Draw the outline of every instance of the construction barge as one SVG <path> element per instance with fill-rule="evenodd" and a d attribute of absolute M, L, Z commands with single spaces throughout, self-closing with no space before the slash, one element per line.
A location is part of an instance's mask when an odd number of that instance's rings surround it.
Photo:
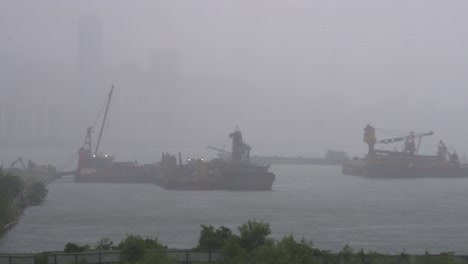
<path fill-rule="evenodd" d="M 158 174 L 156 178 L 156 184 L 164 189 L 175 190 L 221 190 L 244 191 L 267 191 L 272 189 L 272 185 L 275 179 L 275 175 L 269 171 L 269 165 L 255 165 L 250 162 L 250 152 L 251 148 L 243 141 L 241 132 L 237 130 L 229 135 L 232 140 L 232 154 L 230 160 L 216 159 L 206 162 L 202 159 L 188 159 L 187 163 L 183 165 L 180 153 L 179 154 L 179 165 L 175 156 L 167 154 L 163 154 Z"/>
<path fill-rule="evenodd" d="M 139 165 L 136 161 L 132 162 L 118 162 L 114 161 L 114 156 L 103 154 L 99 152 L 99 147 L 109 107 L 111 100 L 114 87 L 112 86 L 109 94 L 105 112 L 100 131 L 98 140 L 94 152 L 92 150 L 92 133 L 94 128 L 93 126 L 87 127 L 84 145 L 78 150 L 78 167 L 75 174 L 75 182 L 91 182 L 114 183 L 153 183 L 156 173 L 156 164 L 149 164 Z"/>
<path fill-rule="evenodd" d="M 420 134 L 416 134 L 412 132 L 406 136 L 381 140 L 377 140 L 375 134 L 375 128 L 367 124 L 364 130 L 364 143 L 368 144 L 368 154 L 363 158 L 354 158 L 346 162 L 342 166 L 342 174 L 364 176 L 374 178 L 412 178 L 435 177 L 441 178 L 460 177 L 468 177 L 468 168 L 461 165 L 458 156 L 455 152 L 450 152 L 443 141 L 439 141 L 438 147 L 436 155 L 419 155 L 418 152 L 422 137 L 435 134 L 431 132 Z M 375 150 L 374 144 L 387 144 L 404 141 L 403 151 Z"/>

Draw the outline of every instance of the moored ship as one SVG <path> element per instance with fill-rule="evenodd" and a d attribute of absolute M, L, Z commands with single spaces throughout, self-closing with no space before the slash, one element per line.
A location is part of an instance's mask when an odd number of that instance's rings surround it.
<path fill-rule="evenodd" d="M 229 135 L 232 140 L 232 153 L 231 158 L 228 162 L 222 159 L 214 159 L 208 162 L 201 159 L 189 159 L 186 164 L 182 164 L 182 160 L 179 152 L 179 165 L 175 156 L 167 154 L 163 154 L 159 173 L 156 182 L 156 184 L 166 189 L 175 190 L 226 190 L 249 191 L 258 191 L 271 190 L 276 175 L 269 171 L 269 165 L 255 165 L 250 162 L 250 152 L 251 148 L 243 141 L 241 132 L 237 130 Z"/>
<path fill-rule="evenodd" d="M 455 152 L 450 152 L 443 141 L 439 141 L 438 147 L 436 155 L 419 155 L 418 152 L 422 137 L 435 134 L 431 132 L 420 134 L 416 134 L 412 132 L 406 136 L 381 140 L 377 140 L 375 134 L 375 128 L 367 124 L 364 130 L 364 143 L 368 144 L 368 154 L 363 158 L 354 158 L 344 163 L 342 167 L 342 174 L 366 176 L 376 178 L 380 177 L 395 178 L 443 177 L 468 177 L 467 169 L 461 165 L 458 156 Z M 404 141 L 403 151 L 375 150 L 374 144 L 387 144 Z"/>
<path fill-rule="evenodd" d="M 101 138 L 107 114 L 113 91 L 113 86 L 108 96 L 107 104 L 97 144 L 94 153 L 92 150 L 92 138 L 93 126 L 87 128 L 84 145 L 78 150 L 79 159 L 75 177 L 75 182 L 98 182 L 121 183 L 153 183 L 156 172 L 156 164 L 150 164 L 140 165 L 136 162 L 118 162 L 114 161 L 114 156 L 106 155 L 98 152 Z"/>

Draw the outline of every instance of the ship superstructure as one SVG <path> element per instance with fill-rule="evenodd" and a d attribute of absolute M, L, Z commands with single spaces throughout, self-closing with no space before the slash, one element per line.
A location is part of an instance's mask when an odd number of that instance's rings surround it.
<path fill-rule="evenodd" d="M 232 140 L 232 151 L 231 159 L 227 161 L 222 159 L 214 159 L 207 162 L 202 159 L 188 159 L 187 163 L 183 165 L 180 153 L 179 154 L 179 165 L 175 156 L 167 154 L 163 154 L 158 177 L 157 178 L 156 184 L 166 189 L 193 190 L 238 190 L 247 191 L 270 190 L 275 179 L 275 175 L 268 171 L 270 166 L 255 165 L 250 162 L 250 152 L 251 148 L 243 141 L 241 132 L 238 130 L 228 135 Z"/>
<path fill-rule="evenodd" d="M 436 155 L 421 155 L 418 153 L 421 141 L 423 137 L 433 135 L 432 131 L 426 133 L 416 134 L 411 132 L 406 136 L 380 140 L 377 140 L 375 133 L 375 128 L 368 124 L 364 129 L 364 136 L 363 140 L 368 146 L 368 154 L 363 158 L 354 158 L 343 164 L 342 170 L 343 174 L 358 175 L 373 177 L 402 177 L 406 178 L 419 177 L 462 177 L 467 176 L 466 171 L 460 166 L 460 162 L 458 156 L 455 152 L 450 152 L 446 145 L 440 140 L 438 146 Z M 379 150 L 375 149 L 375 144 L 388 144 L 398 142 L 405 142 L 402 151 Z"/>

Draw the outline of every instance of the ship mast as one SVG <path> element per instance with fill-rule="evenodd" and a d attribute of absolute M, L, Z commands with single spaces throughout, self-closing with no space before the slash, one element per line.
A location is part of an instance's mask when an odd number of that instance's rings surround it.
<path fill-rule="evenodd" d="M 105 112 L 99 135 L 94 155 L 97 155 L 98 150 L 100 143 L 103 131 L 106 119 L 109 107 L 111 100 L 112 95 L 114 87 L 113 84 L 111 88 L 111 89 L 108 95 L 108 101 L 107 103 Z"/>
<path fill-rule="evenodd" d="M 87 156 L 91 156 L 92 152 L 91 134 L 93 130 L 93 126 L 89 127 L 88 126 L 87 130 L 84 144 L 82 149 L 85 151 Z"/>

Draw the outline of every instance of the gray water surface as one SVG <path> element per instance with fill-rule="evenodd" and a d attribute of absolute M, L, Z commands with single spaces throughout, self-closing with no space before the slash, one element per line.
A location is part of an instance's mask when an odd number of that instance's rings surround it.
<path fill-rule="evenodd" d="M 272 192 L 194 191 L 168 191 L 151 184 L 104 184 L 78 183 L 68 180 L 61 180 L 48 185 L 49 193 L 43 205 L 26 208 L 18 224 L 0 239 L 0 253 L 35 252 L 54 250 L 62 250 L 67 242 L 95 244 L 100 238 L 108 237 L 117 243 L 128 234 L 156 237 L 165 245 L 178 248 L 191 248 L 196 246 L 201 224 L 228 227 L 237 232 L 237 226 L 252 218 L 270 222 L 274 239 L 290 234 L 312 240 L 317 248 L 339 251 L 347 242 L 352 248 L 391 253 L 405 251 L 411 253 L 422 253 L 427 250 L 432 253 L 451 251 L 459 254 L 468 253 L 468 191 L 468 179 L 372 179 L 343 175 L 339 166 L 306 166 L 279 165 L 270 167 L 277 176 Z"/>

